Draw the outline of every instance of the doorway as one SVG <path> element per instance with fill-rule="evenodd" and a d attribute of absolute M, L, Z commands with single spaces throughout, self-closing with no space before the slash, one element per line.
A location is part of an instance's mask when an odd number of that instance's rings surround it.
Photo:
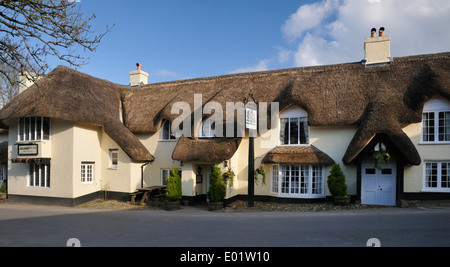
<path fill-rule="evenodd" d="M 384 164 L 381 169 L 377 168 L 372 164 L 363 164 L 361 170 L 361 203 L 371 205 L 381 205 L 396 206 L 396 176 L 397 178 L 396 165 L 394 164 Z"/>

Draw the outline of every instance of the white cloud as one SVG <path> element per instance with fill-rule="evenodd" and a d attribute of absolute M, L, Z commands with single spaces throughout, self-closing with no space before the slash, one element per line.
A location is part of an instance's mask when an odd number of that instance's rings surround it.
<path fill-rule="evenodd" d="M 288 41 L 292 42 L 301 37 L 305 31 L 309 30 L 321 25 L 322 21 L 333 12 L 338 5 L 338 0 L 327 0 L 311 4 L 306 4 L 299 7 L 296 13 L 292 14 L 282 27 L 282 31 L 284 36 Z"/>
<path fill-rule="evenodd" d="M 264 71 L 268 70 L 268 68 L 269 60 L 260 60 L 259 63 L 253 66 L 240 68 L 230 72 L 231 73 L 240 73 L 249 72 Z"/>
<path fill-rule="evenodd" d="M 371 28 L 378 28 L 382 26 L 386 28 L 386 35 L 391 35 L 391 55 L 395 57 L 449 51 L 450 35 L 448 28 L 450 24 L 450 0 L 397 0 L 393 1 L 385 0 L 344 0 L 340 1 L 324 0 L 316 3 L 300 6 L 297 11 L 288 18 L 282 28 L 283 36 L 290 42 L 297 41 L 297 49 L 291 52 L 295 66 L 303 66 L 342 63 L 358 61 L 362 59 L 364 55 L 363 43 L 365 38 L 369 37 Z M 285 55 L 289 54 L 284 50 Z M 285 62 L 289 61 L 284 57 Z"/>

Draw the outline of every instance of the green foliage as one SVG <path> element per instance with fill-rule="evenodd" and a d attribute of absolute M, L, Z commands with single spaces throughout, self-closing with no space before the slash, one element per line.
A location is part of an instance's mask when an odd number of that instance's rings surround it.
<path fill-rule="evenodd" d="M 178 173 L 178 169 L 176 168 L 172 168 L 170 174 L 170 175 L 167 179 L 167 188 L 166 195 L 167 201 L 180 201 L 182 197 L 182 191 L 181 178 Z"/>
<path fill-rule="evenodd" d="M 2 185 L 0 189 L 0 193 L 7 193 L 7 181 L 5 180 Z"/>
<path fill-rule="evenodd" d="M 331 194 L 334 196 L 346 196 L 347 194 L 347 186 L 345 180 L 345 176 L 339 164 L 333 164 L 332 168 L 328 177 L 327 184 Z"/>
<path fill-rule="evenodd" d="M 210 178 L 210 184 L 207 196 L 211 202 L 218 202 L 222 201 L 225 197 L 226 193 L 226 186 L 222 178 L 222 174 L 220 168 L 216 166 L 214 166 Z"/>

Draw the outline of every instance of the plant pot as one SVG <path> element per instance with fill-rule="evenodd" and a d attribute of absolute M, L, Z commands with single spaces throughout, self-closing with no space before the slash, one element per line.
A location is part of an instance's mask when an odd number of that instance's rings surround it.
<path fill-rule="evenodd" d="M 223 208 L 223 201 L 219 202 L 209 202 L 208 205 L 208 209 L 209 211 L 220 210 Z"/>
<path fill-rule="evenodd" d="M 165 202 L 164 206 L 166 210 L 171 211 L 175 210 L 180 209 L 180 202 L 178 201 L 168 201 L 166 202 Z"/>
<path fill-rule="evenodd" d="M 334 204 L 336 205 L 345 206 L 350 204 L 350 197 L 348 196 L 334 196 L 333 201 L 334 199 Z"/>
<path fill-rule="evenodd" d="M 0 200 L 6 200 L 7 198 L 7 193 L 0 193 Z"/>
<path fill-rule="evenodd" d="M 189 206 L 189 200 L 183 200 L 184 207 L 185 206 Z"/>

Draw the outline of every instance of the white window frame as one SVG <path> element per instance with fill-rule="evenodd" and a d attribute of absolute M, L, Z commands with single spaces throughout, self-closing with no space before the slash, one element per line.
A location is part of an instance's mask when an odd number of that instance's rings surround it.
<path fill-rule="evenodd" d="M 51 176 L 50 167 L 50 163 L 43 163 L 39 164 L 31 163 L 29 164 L 28 165 L 28 178 L 27 185 L 28 187 L 37 188 L 50 188 L 50 182 Z"/>
<path fill-rule="evenodd" d="M 170 174 L 170 172 L 172 168 L 161 168 L 160 173 L 160 177 L 161 185 L 167 185 L 167 178 L 169 178 Z M 182 170 L 181 168 L 177 168 L 178 169 L 178 173 L 182 178 Z"/>
<path fill-rule="evenodd" d="M 81 184 L 92 184 L 94 183 L 95 173 L 95 162 L 82 162 L 81 165 Z M 91 177 L 89 177 L 89 168 L 90 170 Z"/>
<path fill-rule="evenodd" d="M 112 169 L 118 169 L 118 164 L 119 162 L 118 157 L 119 159 L 119 154 L 118 149 L 110 149 L 109 151 L 110 161 L 109 168 Z M 114 162 L 114 157 L 116 161 L 116 163 L 114 163 Z"/>
<path fill-rule="evenodd" d="M 421 134 L 421 144 L 450 144 L 450 139 L 440 141 L 439 139 L 440 135 L 439 131 L 440 127 L 444 127 L 445 132 L 448 128 L 450 132 L 450 125 L 445 124 L 446 120 L 444 120 L 444 126 L 439 125 L 440 121 L 439 117 L 440 113 L 446 113 L 450 112 L 450 101 L 447 100 L 441 97 L 435 97 L 427 102 L 424 106 L 422 117 Z M 429 114 L 433 114 L 434 118 L 430 120 L 430 119 L 425 120 L 425 116 L 429 117 Z M 432 126 L 426 126 L 428 125 L 427 121 L 431 121 L 435 124 Z M 426 135 L 431 137 L 435 140 L 425 140 Z M 432 129 L 433 133 L 428 134 Z M 443 133 L 446 134 L 450 134 L 450 133 Z"/>
<path fill-rule="evenodd" d="M 437 192 L 450 193 L 450 161 L 424 161 L 423 187 L 423 192 Z M 428 164 L 436 164 L 436 187 L 431 187 L 427 184 L 429 184 L 428 180 Z M 447 172 L 447 183 L 449 183 L 449 187 L 442 187 L 442 173 L 443 165 L 445 164 Z"/>
<path fill-rule="evenodd" d="M 325 198 L 325 166 L 321 165 L 295 164 L 273 164 L 271 170 L 271 192 L 276 193 L 279 197 L 312 199 L 317 198 Z M 316 172 L 317 175 L 317 170 L 320 170 L 320 194 L 313 194 L 313 190 L 315 190 L 319 187 L 313 188 L 313 177 Z M 303 174 L 307 172 L 307 186 L 302 188 L 301 183 L 301 175 L 302 169 L 304 170 Z M 293 181 L 293 176 L 294 178 L 292 167 L 299 167 L 299 172 L 298 181 Z M 288 187 L 283 187 L 285 184 L 285 177 L 283 173 L 285 170 L 283 167 L 287 166 L 289 168 L 285 171 L 289 173 L 287 177 L 287 183 Z M 295 182 L 298 186 L 292 186 Z M 315 184 L 319 184 L 318 183 L 314 181 Z"/>
<path fill-rule="evenodd" d="M 308 122 L 308 115 L 306 111 L 302 109 L 297 107 L 293 107 L 280 113 L 279 118 L 280 127 L 279 136 L 280 134 L 279 142 L 281 146 L 296 146 L 294 145 L 304 146 L 309 145 L 310 133 Z M 290 137 L 291 131 L 290 129 L 291 125 L 290 121 L 296 119 L 298 120 L 297 143 L 290 143 L 291 139 Z M 287 127 L 288 125 L 288 136 L 282 136 L 282 132 L 283 128 L 282 120 L 286 119 L 288 120 Z M 306 142 L 302 143 L 301 140 L 301 135 L 302 129 L 300 126 L 302 122 L 305 128 L 304 130 Z M 287 138 L 288 142 L 286 145 L 284 140 Z"/>
<path fill-rule="evenodd" d="M 51 138 L 51 122 L 50 118 L 46 117 L 22 117 L 18 119 L 17 142 L 44 141 L 49 141 Z M 47 132 L 44 128 L 44 121 L 48 121 L 48 131 L 47 136 L 43 135 Z M 34 120 L 34 129 L 31 129 L 32 123 Z M 41 123 L 37 123 L 39 118 L 40 122 Z M 34 138 L 31 137 L 34 135 Z"/>
<path fill-rule="evenodd" d="M 161 125 L 160 141 L 176 141 L 176 138 L 172 131 L 172 124 L 171 122 L 167 120 L 163 120 L 162 124 Z M 168 127 L 168 129 L 164 129 L 167 127 Z M 167 134 L 164 133 L 168 132 L 167 133 Z"/>

